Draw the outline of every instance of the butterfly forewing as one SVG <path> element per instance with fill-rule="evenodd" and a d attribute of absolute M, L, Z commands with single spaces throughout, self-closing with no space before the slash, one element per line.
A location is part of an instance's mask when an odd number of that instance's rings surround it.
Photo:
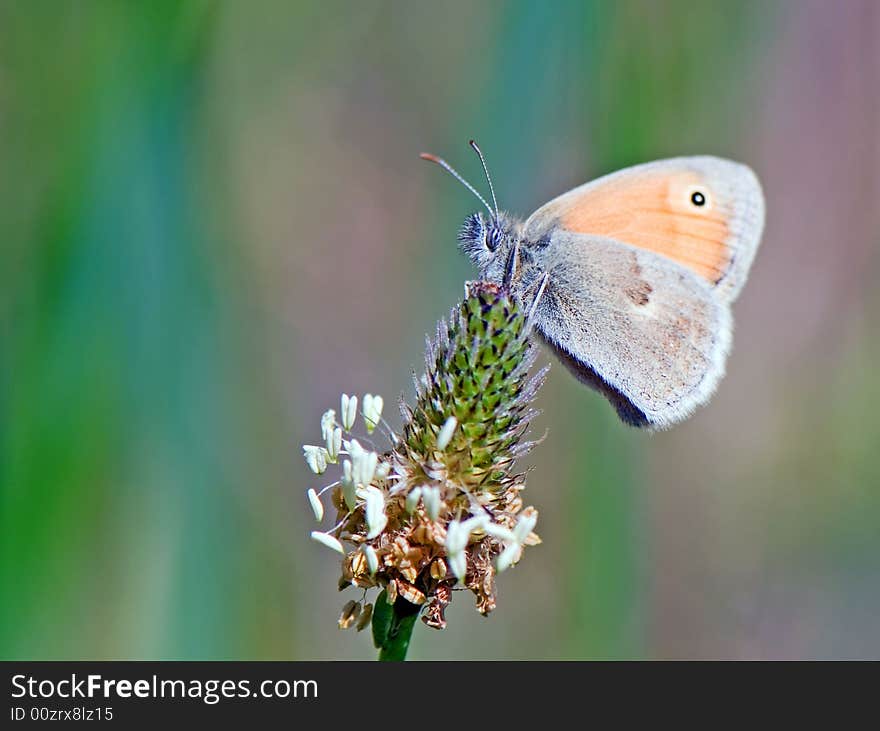
<path fill-rule="evenodd" d="M 525 224 L 524 238 L 537 241 L 556 229 L 609 238 L 665 257 L 690 270 L 714 286 L 719 297 L 732 302 L 744 283 L 762 233 L 764 214 L 763 196 L 757 179 L 748 166 L 714 157 L 701 156 L 669 159 L 631 167 L 578 187 L 554 199 L 536 211 Z"/>

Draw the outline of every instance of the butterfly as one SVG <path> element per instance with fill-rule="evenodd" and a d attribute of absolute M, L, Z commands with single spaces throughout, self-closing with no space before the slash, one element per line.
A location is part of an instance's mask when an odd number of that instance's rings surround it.
<path fill-rule="evenodd" d="M 761 186 L 755 174 L 743 164 L 712 156 L 679 157 L 636 165 L 586 183 L 552 199 L 523 221 L 500 210 L 481 149 L 470 141 L 482 164 L 494 206 L 490 206 L 475 188 L 442 159 L 425 153 L 421 157 L 439 164 L 475 194 L 489 212 L 468 215 L 459 233 L 460 247 L 478 268 L 480 279 L 501 285 L 528 311 L 536 333 L 579 380 L 607 397 L 625 424 L 650 429 L 666 429 L 682 421 L 710 399 L 723 376 L 732 340 L 731 305 L 744 285 L 763 233 L 765 208 Z"/>

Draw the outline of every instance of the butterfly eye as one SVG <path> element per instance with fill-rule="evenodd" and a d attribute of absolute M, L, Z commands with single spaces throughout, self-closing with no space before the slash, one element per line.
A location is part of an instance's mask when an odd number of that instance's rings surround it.
<path fill-rule="evenodd" d="M 691 193 L 690 200 L 693 205 L 697 207 L 702 207 L 707 203 L 707 198 L 705 194 L 700 190 L 695 190 Z"/>
<path fill-rule="evenodd" d="M 498 228 L 493 226 L 488 229 L 486 236 L 486 246 L 491 251 L 495 251 L 501 242 L 502 234 Z"/>

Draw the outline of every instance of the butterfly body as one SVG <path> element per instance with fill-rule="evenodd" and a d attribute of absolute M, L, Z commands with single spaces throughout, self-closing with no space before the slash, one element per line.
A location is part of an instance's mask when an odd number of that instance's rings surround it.
<path fill-rule="evenodd" d="M 701 156 L 664 160 L 628 168 L 579 187 L 552 200 L 523 221 L 497 211 L 488 218 L 476 213 L 467 218 L 459 234 L 460 246 L 478 268 L 482 279 L 504 285 L 532 314 L 537 333 L 579 380 L 606 395 L 626 423 L 651 429 L 667 428 L 681 421 L 711 397 L 723 375 L 733 336 L 730 306 L 744 283 L 763 230 L 764 204 L 760 185 L 750 168 L 721 158 Z"/>

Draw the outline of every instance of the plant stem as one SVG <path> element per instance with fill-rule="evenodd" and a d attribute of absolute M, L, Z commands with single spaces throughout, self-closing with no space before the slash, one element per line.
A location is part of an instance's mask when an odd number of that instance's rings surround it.
<path fill-rule="evenodd" d="M 374 642 L 379 650 L 378 661 L 404 661 L 406 657 L 413 629 L 419 613 L 420 607 L 398 597 L 393 607 L 388 605 L 384 590 L 377 600 L 373 618 L 373 630 Z"/>

